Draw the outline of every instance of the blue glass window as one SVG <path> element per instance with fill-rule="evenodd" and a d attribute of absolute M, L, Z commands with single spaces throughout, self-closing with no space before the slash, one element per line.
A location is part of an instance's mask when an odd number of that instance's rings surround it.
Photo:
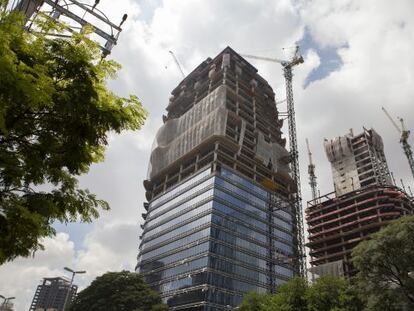
<path fill-rule="evenodd" d="M 210 232 L 210 227 L 205 229 L 197 232 L 183 238 L 174 241 L 161 247 L 155 249 L 151 251 L 145 253 L 143 250 L 141 253 L 142 257 L 142 261 L 143 261 L 152 257 L 154 257 L 166 252 L 170 252 L 176 248 L 181 247 L 203 238 L 208 237 Z M 211 215 L 207 215 L 208 217 Z"/>
<path fill-rule="evenodd" d="M 252 255 L 250 255 L 235 249 L 232 247 L 222 244 L 215 242 L 211 242 L 210 249 L 211 252 L 218 254 L 225 257 L 231 258 L 235 260 L 240 261 L 246 264 L 265 270 L 268 268 L 266 260 L 257 257 Z M 268 253 L 261 255 L 265 257 Z"/>
<path fill-rule="evenodd" d="M 223 204 L 214 201 L 213 204 L 213 209 L 230 216 L 238 219 L 244 222 L 250 226 L 253 226 L 258 228 L 264 231 L 268 231 L 268 225 L 265 223 L 257 219 L 253 218 L 249 215 L 245 213 L 243 213 Z"/>
<path fill-rule="evenodd" d="M 184 213 L 191 209 L 196 205 L 205 200 L 211 197 L 212 197 L 214 191 L 215 190 L 211 189 L 205 192 L 186 202 L 184 202 L 179 205 L 172 208 L 171 210 L 164 212 L 161 214 L 154 215 L 152 218 L 147 221 L 146 226 L 148 228 L 156 225 L 169 218 L 170 217 Z"/>
<path fill-rule="evenodd" d="M 231 217 L 222 217 L 217 215 L 213 215 L 212 218 L 212 222 L 221 226 L 228 229 L 241 234 L 251 239 L 257 240 L 259 242 L 264 243 L 264 244 L 268 242 L 268 238 L 265 235 L 258 232 L 249 228 L 244 225 L 239 223 L 239 224 L 235 223 L 233 218 Z M 248 225 L 249 223 L 245 224 Z"/>
<path fill-rule="evenodd" d="M 184 223 L 189 220 L 190 217 L 194 217 L 198 215 L 203 211 L 205 212 L 212 208 L 212 201 L 199 207 L 195 212 L 193 211 L 188 214 L 189 215 L 185 214 L 174 219 L 164 224 L 149 230 L 149 231 L 144 232 L 143 237 L 144 241 L 157 234 L 172 227 L 172 226 L 177 225 L 181 223 L 185 224 Z M 181 227 L 186 229 L 180 229 L 181 233 L 201 225 L 209 221 L 210 219 L 208 215 L 193 221 L 185 225 L 181 226 Z M 199 211 L 199 213 L 196 212 Z"/>
<path fill-rule="evenodd" d="M 293 253 L 293 249 L 292 245 L 289 245 L 280 241 L 274 240 L 273 242 L 273 246 L 281 250 L 286 253 L 290 253 L 289 254 Z"/>
<path fill-rule="evenodd" d="M 230 183 L 219 178 L 216 178 L 216 185 L 220 186 L 242 197 L 252 203 L 260 207 L 265 209 L 269 206 L 267 200 L 265 200 L 261 199 L 254 195 Z"/>
<path fill-rule="evenodd" d="M 265 247 L 260 246 L 253 242 L 251 242 L 231 234 L 228 232 L 221 230 L 217 228 L 211 228 L 211 235 L 212 237 L 225 242 L 235 245 L 239 247 L 244 248 L 253 252 L 264 254 L 267 254 L 267 248 Z"/>
<path fill-rule="evenodd" d="M 221 176 L 223 176 L 247 187 L 261 196 L 265 198 L 268 197 L 268 192 L 263 189 L 260 187 L 240 176 L 227 169 L 223 168 L 221 172 Z"/>
<path fill-rule="evenodd" d="M 209 266 L 214 269 L 222 271 L 226 273 L 233 274 L 237 275 L 243 278 L 247 278 L 252 280 L 256 282 L 263 283 L 265 286 L 267 282 L 267 274 L 262 273 L 258 271 L 254 270 L 235 264 L 232 262 L 227 261 L 212 257 L 210 260 Z"/>
<path fill-rule="evenodd" d="M 203 257 L 192 261 L 188 261 L 182 264 L 159 271 L 154 272 L 145 276 L 146 283 L 151 283 L 156 282 L 167 279 L 167 278 L 175 276 L 191 271 L 202 268 L 207 267 L 208 261 L 208 257 Z"/>
<path fill-rule="evenodd" d="M 181 195 L 174 196 L 173 198 L 164 204 L 151 209 L 150 207 L 147 217 L 151 218 L 152 217 L 156 215 L 153 213 L 159 213 L 171 207 L 175 204 L 182 202 L 180 201 L 185 201 L 188 197 L 193 196 L 197 194 L 197 192 L 202 192 L 202 190 L 206 189 L 213 185 L 214 181 L 214 177 L 211 177 L 211 178 L 191 188 L 186 191 Z M 151 202 L 150 205 L 151 207 Z"/>
<path fill-rule="evenodd" d="M 294 273 L 292 269 L 289 269 L 285 267 L 281 266 L 275 266 L 275 272 L 279 274 L 283 275 L 290 278 L 291 276 L 292 278 Z"/>
<path fill-rule="evenodd" d="M 190 257 L 195 256 L 208 251 L 209 249 L 209 242 L 205 242 L 198 245 L 192 246 L 193 247 L 178 252 L 161 258 L 157 258 L 156 260 L 143 260 L 140 267 L 140 273 L 145 273 L 152 270 L 165 266 L 169 264 L 183 260 Z"/>
<path fill-rule="evenodd" d="M 292 233 L 288 233 L 284 231 L 280 230 L 276 228 L 272 228 L 272 233 L 279 238 L 283 239 L 291 243 L 293 243 L 293 238 Z"/>
<path fill-rule="evenodd" d="M 272 217 L 273 223 L 282 228 L 290 231 L 294 229 L 293 228 L 292 224 L 287 222 L 283 220 L 278 218 Z"/>
<path fill-rule="evenodd" d="M 166 296 L 162 298 L 163 302 L 170 305 L 171 306 L 182 305 L 192 303 L 205 301 L 206 299 L 206 291 L 205 291 L 201 289 L 197 289 L 195 290 L 188 290 L 184 292 L 174 293 L 176 294 Z M 196 311 L 200 310 L 205 311 L 204 307 L 196 308 L 192 307 L 190 311 Z"/>
<path fill-rule="evenodd" d="M 263 293 L 267 292 L 267 288 L 265 286 L 261 286 L 256 284 L 253 284 L 247 281 L 243 281 L 216 273 L 209 273 L 208 278 L 208 284 L 210 284 L 222 288 L 239 291 L 246 292 L 254 291 L 259 293 Z"/>
<path fill-rule="evenodd" d="M 152 287 L 157 289 L 162 293 L 168 292 L 171 291 L 190 287 L 206 283 L 207 275 L 206 271 L 201 273 L 191 274 L 190 274 L 182 278 L 173 280 L 156 286 L 153 285 Z"/>
<path fill-rule="evenodd" d="M 189 187 L 191 187 L 196 183 L 205 177 L 210 175 L 211 173 L 210 168 L 206 169 L 208 170 L 205 170 L 185 181 L 181 184 L 167 192 L 163 194 L 159 197 L 151 201 L 150 206 L 150 210 L 157 208 L 160 204 L 165 202 L 169 199 L 175 196 L 180 192 L 185 189 Z"/>
<path fill-rule="evenodd" d="M 293 219 L 292 220 L 292 215 L 288 212 L 282 209 L 281 210 L 277 210 L 273 212 L 275 214 L 281 217 L 286 219 L 287 221 L 291 223 Z"/>
<path fill-rule="evenodd" d="M 262 218 L 267 219 L 267 214 L 266 212 L 254 207 L 253 205 L 238 199 L 231 195 L 218 189 L 215 189 L 214 196 L 222 199 L 242 209 L 244 209 L 251 212 L 257 216 Z"/>

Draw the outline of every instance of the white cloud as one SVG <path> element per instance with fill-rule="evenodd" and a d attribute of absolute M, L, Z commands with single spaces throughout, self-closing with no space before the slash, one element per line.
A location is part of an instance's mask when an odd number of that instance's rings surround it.
<path fill-rule="evenodd" d="M 397 7 L 388 1 L 345 1 L 336 7 L 337 2 L 323 1 L 306 1 L 301 8 L 301 16 L 314 37 L 321 44 L 339 47 L 338 53 L 345 64 L 337 71 L 333 72 L 323 80 L 312 83 L 308 89 L 296 91 L 298 130 L 301 148 L 302 168 L 307 165 L 304 138 L 304 132 L 311 138 L 322 192 L 327 192 L 332 186 L 329 164 L 323 152 L 322 139 L 344 134 L 352 127 L 357 132 L 362 131 L 362 126 L 373 127 L 383 136 L 387 158 L 391 169 L 408 183 L 413 185 L 407 162 L 398 143 L 398 135 L 381 110 L 381 106 L 385 106 L 396 115 L 405 115 L 408 127 L 414 128 L 414 107 L 411 102 L 414 95 L 414 89 L 409 86 L 414 84 L 414 60 L 411 56 L 410 48 L 414 43 L 414 24 L 412 20 L 414 5 L 413 1 L 401 1 Z M 306 171 L 302 169 L 303 188 L 309 199 Z"/>
<path fill-rule="evenodd" d="M 42 278 L 47 277 L 53 277 L 63 275 L 62 270 L 63 266 L 71 266 L 75 255 L 73 243 L 69 239 L 69 235 L 62 233 L 58 233 L 54 239 L 48 238 L 44 239 L 43 243 L 45 247 L 45 251 L 39 251 L 34 258 L 19 258 L 10 263 L 0 266 L 0 293 L 5 296 L 9 297 L 14 296 L 15 310 L 27 310 L 29 307 L 37 286 Z"/>
<path fill-rule="evenodd" d="M 332 190 L 330 168 L 322 148 L 323 139 L 343 134 L 352 126 L 357 133 L 364 126 L 374 126 L 383 137 L 390 166 L 398 176 L 411 181 L 407 163 L 398 144 L 398 136 L 379 108 L 385 104 L 394 115 L 405 116 L 408 128 L 414 128 L 412 99 L 414 95 L 414 59 L 411 51 L 414 44 L 414 1 L 400 1 L 398 6 L 388 0 L 364 1 L 349 0 L 343 1 L 272 1 L 268 0 L 200 1 L 164 0 L 153 12 L 143 11 L 143 7 L 153 9 L 158 2 L 144 1 L 141 8 L 132 0 L 101 2 L 118 19 L 126 10 L 130 15 L 112 56 L 124 66 L 117 80 L 109 84 L 120 95 L 137 94 L 151 115 L 141 132 L 112 135 L 104 162 L 93 166 L 88 175 L 81 178 L 81 184 L 112 204 L 112 210 L 101 215 L 85 236 L 79 252 L 74 252 L 74 246 L 66 234 L 60 234 L 54 239 L 47 239 L 47 251 L 38 253 L 34 259 L 20 259 L 0 267 L 0 292 L 18 297 L 19 310 L 26 309 L 40 277 L 62 274 L 62 266 L 71 264 L 78 269 L 85 269 L 89 273 L 78 279 L 80 285 L 85 286 L 97 275 L 109 270 L 133 269 L 139 241 L 142 203 L 145 199 L 142 183 L 146 176 L 150 147 L 168 102 L 170 92 L 179 83 L 180 75 L 167 50 L 173 50 L 188 73 L 205 58 L 214 56 L 229 44 L 238 52 L 283 58 L 282 47 L 291 46 L 302 37 L 306 26 L 316 42 L 322 46 L 336 47 L 344 65 L 323 79 L 312 83 L 306 90 L 302 88 L 306 76 L 324 60 L 312 49 L 305 56 L 306 62 L 294 69 L 294 85 L 298 139 L 300 149 L 302 188 L 305 201 L 310 198 L 306 166 L 307 160 L 305 137 L 310 139 L 322 194 Z M 260 73 L 273 87 L 279 100 L 284 99 L 284 79 L 279 65 L 274 63 L 254 62 Z"/>

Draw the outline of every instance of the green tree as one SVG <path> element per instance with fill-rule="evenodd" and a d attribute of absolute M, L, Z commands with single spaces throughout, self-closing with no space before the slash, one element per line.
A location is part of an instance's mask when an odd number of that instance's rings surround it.
<path fill-rule="evenodd" d="M 357 278 L 359 288 L 363 296 L 367 300 L 368 310 L 395 310 L 414 309 L 414 280 L 411 275 L 414 270 L 414 216 L 406 216 L 390 224 L 378 232 L 372 235 L 369 240 L 361 242 L 353 251 L 353 262 L 355 266 L 359 271 Z"/>
<path fill-rule="evenodd" d="M 140 129 L 146 117 L 146 113 L 136 96 L 119 97 L 108 89 L 106 82 L 108 78 L 114 78 L 120 66 L 113 61 L 102 59 L 98 45 L 88 38 L 88 33 L 76 34 L 67 39 L 50 38 L 41 33 L 63 31 L 63 26 L 55 24 L 46 18 L 39 18 L 38 31 L 34 34 L 23 31 L 24 19 L 20 13 L 6 11 L 7 1 L 0 0 L 0 264 L 19 256 L 27 256 L 42 247 L 39 238 L 53 235 L 54 231 L 51 225 L 55 221 L 67 222 L 79 220 L 87 222 L 98 216 L 98 209 L 108 209 L 109 205 L 87 190 L 78 188 L 76 176 L 86 173 L 91 164 L 103 160 L 108 133 Z"/>
<path fill-rule="evenodd" d="M 357 311 L 361 310 L 363 306 L 356 291 L 346 279 L 329 276 L 324 276 L 317 279 L 315 283 L 307 289 L 306 296 L 308 311 Z"/>
<path fill-rule="evenodd" d="M 140 275 L 132 272 L 123 271 L 121 272 L 109 272 L 95 279 L 89 286 L 79 293 L 69 308 L 70 311 L 83 311 L 87 310 L 100 311 L 161 311 L 168 310 L 167 306 L 163 304 L 158 293 L 154 291 L 145 283 Z"/>
<path fill-rule="evenodd" d="M 261 294 L 254 292 L 249 292 L 244 298 L 242 303 L 239 308 L 240 311 L 260 311 L 265 309 L 266 307 L 270 302 L 271 295 L 267 294 Z"/>
<path fill-rule="evenodd" d="M 359 311 L 363 309 L 363 305 L 358 296 L 356 291 L 346 279 L 325 276 L 318 279 L 312 284 L 308 284 L 304 279 L 297 277 L 292 279 L 284 285 L 280 286 L 277 293 L 272 295 L 268 295 L 248 294 L 241 305 L 240 310 L 249 311 Z"/>
<path fill-rule="evenodd" d="M 299 277 L 295 277 L 285 284 L 279 287 L 278 292 L 271 297 L 271 302 L 267 308 L 266 311 L 274 310 L 279 311 L 307 311 L 306 293 L 310 285 L 304 279 Z"/>

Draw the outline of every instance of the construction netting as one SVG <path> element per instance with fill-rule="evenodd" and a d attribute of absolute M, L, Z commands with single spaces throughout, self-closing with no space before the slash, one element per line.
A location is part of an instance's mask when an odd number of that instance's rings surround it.
<path fill-rule="evenodd" d="M 280 144 L 266 141 L 263 132 L 258 131 L 257 143 L 256 148 L 256 158 L 262 161 L 264 165 L 268 166 L 270 161 L 272 164 L 272 168 L 275 172 L 288 174 L 290 172 L 289 165 L 289 152 L 283 147 Z"/>
<path fill-rule="evenodd" d="M 148 174 L 149 179 L 156 175 L 162 170 L 195 148 L 208 138 L 216 135 L 221 136 L 225 136 L 226 132 L 226 125 L 228 112 L 226 108 L 226 86 L 222 85 L 217 88 L 178 118 L 167 120 L 157 133 L 154 142 L 150 159 Z"/>
<path fill-rule="evenodd" d="M 335 138 L 331 140 L 326 140 L 325 138 L 324 145 L 327 157 L 330 162 L 334 162 L 344 157 L 348 156 L 352 154 L 352 148 L 350 142 L 350 138 L 347 136 L 341 136 Z"/>
<path fill-rule="evenodd" d="M 337 261 L 331 262 L 312 267 L 309 269 L 312 275 L 312 278 L 316 278 L 327 275 L 337 277 L 343 277 L 344 275 L 344 264 L 343 260 L 339 260 Z"/>

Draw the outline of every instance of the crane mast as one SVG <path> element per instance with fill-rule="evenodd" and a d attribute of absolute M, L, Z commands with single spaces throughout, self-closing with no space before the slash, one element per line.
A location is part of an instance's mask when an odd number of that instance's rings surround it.
<path fill-rule="evenodd" d="M 315 171 L 315 166 L 312 159 L 312 154 L 310 148 L 308 139 L 306 138 L 307 149 L 308 153 L 309 161 L 308 169 L 309 179 L 309 184 L 311 187 L 312 198 L 314 201 L 318 197 L 317 190 L 317 183 Z"/>
<path fill-rule="evenodd" d="M 250 55 L 242 55 L 244 57 L 279 63 L 283 66 L 284 77 L 286 82 L 286 96 L 288 120 L 289 142 L 291 163 L 292 175 L 296 188 L 296 193 L 293 194 L 291 202 L 292 204 L 295 217 L 297 248 L 297 260 L 298 274 L 306 278 L 306 258 L 304 232 L 302 202 L 300 182 L 299 158 L 297 142 L 296 127 L 292 78 L 293 78 L 292 69 L 295 66 L 304 62 L 303 58 L 299 53 L 299 47 L 297 46 L 293 58 L 289 61 L 285 61 L 277 59 Z"/>
<path fill-rule="evenodd" d="M 410 144 L 409 145 L 408 140 L 410 133 L 410 131 L 405 128 L 404 122 L 403 118 L 399 118 L 400 124 L 401 122 L 401 127 L 398 126 L 398 125 L 390 115 L 387 110 L 383 107 L 382 108 L 382 109 L 391 122 L 401 135 L 400 138 L 400 142 L 402 146 L 404 153 L 407 158 L 413 177 L 414 177 L 414 162 L 413 153 Z"/>

